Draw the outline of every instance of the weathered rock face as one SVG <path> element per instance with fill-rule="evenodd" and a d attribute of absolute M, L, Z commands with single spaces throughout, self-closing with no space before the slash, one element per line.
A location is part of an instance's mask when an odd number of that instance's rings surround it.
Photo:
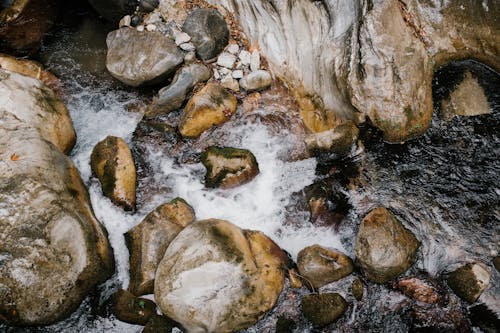
<path fill-rule="evenodd" d="M 236 112 L 237 100 L 235 96 L 230 93 L 224 88 L 217 84 L 209 83 L 189 100 L 181 117 L 179 125 L 179 131 L 183 137 L 198 137 L 206 130 L 213 126 L 221 124 L 227 121 Z"/>
<path fill-rule="evenodd" d="M 232 188 L 247 183 L 257 176 L 259 172 L 258 164 L 254 155 L 248 150 L 227 147 L 223 148 L 211 146 L 201 155 L 201 161 L 207 169 L 205 177 L 205 186 L 209 187 L 228 188 Z"/>
<path fill-rule="evenodd" d="M 121 138 L 112 136 L 108 136 L 94 147 L 91 156 L 91 166 L 93 174 L 99 179 L 102 187 L 103 194 L 109 198 L 117 205 L 122 207 L 126 210 L 135 210 L 136 198 L 136 170 L 133 158 L 130 150 L 125 141 Z"/>
<path fill-rule="evenodd" d="M 180 108 L 195 85 L 201 82 L 204 82 L 210 79 L 212 72 L 207 66 L 199 63 L 192 63 L 178 70 L 172 82 L 169 86 L 163 88 L 159 91 L 158 98 L 147 110 L 146 115 L 151 116 L 161 115 Z"/>
<path fill-rule="evenodd" d="M 44 36 L 49 30 L 56 19 L 58 0 L 16 0 L 12 1 L 7 1 L 7 7 L 0 6 L 0 48 L 14 51 L 15 53 L 24 54 L 34 53 L 39 47 Z"/>
<path fill-rule="evenodd" d="M 134 11 L 137 1 L 131 0 L 87 0 L 95 10 L 106 19 L 110 21 L 118 22 L 121 17 Z"/>
<path fill-rule="evenodd" d="M 193 209 L 183 199 L 177 198 L 169 202 L 158 207 L 144 218 L 140 224 L 133 228 L 125 235 L 130 253 L 130 284 L 129 289 L 134 295 L 152 294 L 154 291 L 154 280 L 157 268 L 169 244 L 177 235 L 181 231 L 189 224 L 195 221 L 195 214 Z"/>
<path fill-rule="evenodd" d="M 385 139 L 396 142 L 417 136 L 425 131 L 429 125 L 433 109 L 432 104 L 431 82 L 435 66 L 452 59 L 471 57 L 482 60 L 500 70 L 499 50 L 500 40 L 500 27 L 496 19 L 500 16 L 500 2 L 490 2 L 453 0 L 444 2 L 411 0 L 407 1 L 364 0 L 284 1 L 208 0 L 209 3 L 226 7 L 238 21 L 253 45 L 258 45 L 274 73 L 285 78 L 294 87 L 303 110 L 302 115 L 307 126 L 314 132 L 324 131 L 337 124 L 336 120 L 363 120 L 367 116 L 374 125 L 384 132 Z"/>
<path fill-rule="evenodd" d="M 313 288 L 318 288 L 334 281 L 336 281 L 352 273 L 353 269 L 352 259 L 340 252 L 322 247 L 318 245 L 313 245 L 300 251 L 297 258 L 297 264 L 300 274 L 311 284 Z"/>
<path fill-rule="evenodd" d="M 480 263 L 471 263 L 463 266 L 452 272 L 448 277 L 447 282 L 451 289 L 460 297 L 471 303 L 475 302 L 490 283 L 491 275 L 486 266 Z"/>
<path fill-rule="evenodd" d="M 413 263 L 415 259 L 419 243 L 413 234 L 402 225 L 393 214 L 389 212 L 386 208 L 381 207 L 371 211 L 362 221 L 358 233 L 356 237 L 355 250 L 356 257 L 366 277 L 372 281 L 378 283 L 384 283 L 396 277 L 406 271 Z"/>
<path fill-rule="evenodd" d="M 227 221 L 215 220 L 207 220 L 194 223 L 185 228 L 170 244 L 158 269 L 155 281 L 155 299 L 163 313 L 180 323 L 190 332 L 234 332 L 249 327 L 273 307 L 284 285 L 284 272 L 282 267 L 286 262 L 286 256 L 277 245 L 260 232 L 242 230 Z"/>
<path fill-rule="evenodd" d="M 0 105 L 8 112 L 12 113 L 21 120 L 30 124 L 35 127 L 40 131 L 42 136 L 48 140 L 66 154 L 70 152 L 76 141 L 76 135 L 72 125 L 72 121 L 64 104 L 55 95 L 53 91 L 46 86 L 39 80 L 12 72 L 8 71 L 4 71 L 0 69 Z"/>
<path fill-rule="evenodd" d="M 0 321 L 12 325 L 38 325 L 49 324 L 61 319 L 73 312 L 90 290 L 110 275 L 113 269 L 113 259 L 104 229 L 94 217 L 89 201 L 88 195 L 77 170 L 69 159 L 52 142 L 51 132 L 42 129 L 50 125 L 71 127 L 71 122 L 58 123 L 50 93 L 47 102 L 42 95 L 37 99 L 38 107 L 27 108 L 22 104 L 26 98 L 16 99 L 18 103 L 2 101 L 0 114 L 0 230 Z M 15 74 L 1 71 L 0 97 L 12 95 L 11 89 L 32 88 L 35 94 L 40 92 L 41 83 L 34 85 L 34 79 Z M 72 128 L 58 128 L 62 132 L 72 132 Z M 5 82 L 11 80 L 17 84 L 11 87 Z M 24 86 L 22 80 L 27 80 L 32 85 Z M 34 120 L 42 118 L 44 122 Z"/>
<path fill-rule="evenodd" d="M 106 42 L 108 47 L 108 51 L 106 61 L 106 66 L 109 72 L 116 78 L 126 84 L 135 87 L 146 84 L 150 84 L 159 83 L 173 73 L 183 61 L 183 53 L 171 39 L 159 32 L 151 31 L 144 31 L 140 32 L 134 28 L 124 27 L 109 33 Z"/>
<path fill-rule="evenodd" d="M 304 316 L 316 326 L 325 326 L 336 321 L 344 314 L 347 309 L 347 303 L 341 295 L 337 293 L 328 293 L 324 294 L 314 294 L 303 297 L 301 303 L 301 308 Z"/>
<path fill-rule="evenodd" d="M 205 61 L 215 58 L 225 48 L 228 43 L 229 37 L 229 30 L 223 16 L 216 9 L 203 8 L 195 9 L 192 13 L 188 15 L 181 29 L 188 34 L 192 38 L 192 42 L 196 48 L 196 52 L 200 59 Z"/>

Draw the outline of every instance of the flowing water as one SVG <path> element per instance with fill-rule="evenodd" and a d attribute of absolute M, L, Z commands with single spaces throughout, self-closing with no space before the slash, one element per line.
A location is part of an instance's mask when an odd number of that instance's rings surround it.
<path fill-rule="evenodd" d="M 104 65 L 106 31 L 114 29 L 94 19 L 83 19 L 86 13 L 76 11 L 67 19 L 72 23 L 59 25 L 41 52 L 41 61 L 62 80 L 69 110 L 79 138 L 71 156 L 88 187 L 96 217 L 106 226 L 115 255 L 117 272 L 111 279 L 99 287 L 95 294 L 88 297 L 77 312 L 68 319 L 51 327 L 25 330 L 32 332 L 140 332 L 142 327 L 119 322 L 107 311 L 106 300 L 115 289 L 128 287 L 128 255 L 123 234 L 141 221 L 144 216 L 157 206 L 178 196 L 182 197 L 194 207 L 198 219 L 219 218 L 228 220 L 244 228 L 262 230 L 295 258 L 298 252 L 307 245 L 317 244 L 337 248 L 354 258 L 354 238 L 360 219 L 373 208 L 381 205 L 389 208 L 422 243 L 417 262 L 408 274 L 425 274 L 435 279 L 462 263 L 477 260 L 487 263 L 494 276 L 491 281 L 499 281 L 500 275 L 491 265 L 491 258 L 498 255 L 500 208 L 500 152 L 499 148 L 500 92 L 500 79 L 497 74 L 474 62 L 457 63 L 438 72 L 435 81 L 435 99 L 448 95 L 447 89 L 462 77 L 465 66 L 478 76 L 487 93 L 493 113 L 472 118 L 456 117 L 449 121 L 441 119 L 438 107 L 430 130 L 421 138 L 399 145 L 389 145 L 380 140 L 380 134 L 368 126 L 362 130 L 362 143 L 347 158 L 342 160 L 289 158 L 300 143 L 300 133 L 266 124 L 258 115 L 287 111 L 278 100 L 248 114 L 241 107 L 231 121 L 194 142 L 176 142 L 172 152 L 158 141 L 144 142 L 134 137 L 134 131 L 143 116 L 133 111 L 152 97 L 148 91 L 135 91 L 116 82 L 106 73 Z M 351 305 L 347 313 L 334 326 L 316 331 L 300 316 L 299 300 L 308 290 L 285 289 L 275 309 L 247 332 L 273 332 L 278 316 L 284 315 L 297 321 L 297 332 L 334 331 L 407 332 L 413 328 L 407 309 L 409 300 L 399 292 L 366 282 L 365 299 L 356 303 L 350 292 L 352 276 L 321 289 L 341 293 Z M 108 135 L 122 136 L 140 154 L 138 208 L 135 213 L 128 213 L 116 207 L 102 195 L 99 183 L 91 175 L 89 160 L 94 145 Z M 203 184 L 204 168 L 195 158 L 208 143 L 250 149 L 259 161 L 260 175 L 250 183 L 232 190 L 206 189 Z M 344 218 L 334 226 L 312 225 L 305 203 L 306 187 L 318 181 L 324 181 L 345 199 L 352 208 L 343 212 Z M 500 313 L 500 285 L 492 283 L 479 299 L 491 310 Z M 462 311 L 461 305 L 455 296 L 450 296 L 449 309 Z M 179 114 L 173 113 L 164 120 L 176 125 Z"/>

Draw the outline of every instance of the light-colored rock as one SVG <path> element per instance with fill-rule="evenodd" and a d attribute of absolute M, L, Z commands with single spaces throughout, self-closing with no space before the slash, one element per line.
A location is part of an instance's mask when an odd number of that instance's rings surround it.
<path fill-rule="evenodd" d="M 184 63 L 186 64 L 190 64 L 196 61 L 196 55 L 194 51 L 190 51 L 192 52 L 187 52 L 185 56 L 184 57 Z"/>
<path fill-rule="evenodd" d="M 184 43 L 179 46 L 182 50 L 188 52 L 192 52 L 196 51 L 196 47 L 190 42 L 186 43 Z"/>
<path fill-rule="evenodd" d="M 187 33 L 179 31 L 174 31 L 174 37 L 176 45 L 180 45 L 191 41 L 191 38 Z"/>
<path fill-rule="evenodd" d="M 235 79 L 239 79 L 243 78 L 244 74 L 243 70 L 236 70 L 232 72 L 232 77 Z"/>
<path fill-rule="evenodd" d="M 189 100 L 181 117 L 179 124 L 179 130 L 182 136 L 194 138 L 199 136 L 205 131 L 212 127 L 223 123 L 230 119 L 232 115 L 236 112 L 237 100 L 235 96 L 230 93 L 224 88 L 218 84 L 208 83 L 205 87 L 198 92 Z"/>
<path fill-rule="evenodd" d="M 259 169 L 257 161 L 255 157 L 249 150 L 226 147 L 223 148 L 211 146 L 201 155 L 201 161 L 207 169 L 205 177 L 205 186 L 209 187 L 228 188 L 236 187 L 249 182 L 259 174 Z"/>
<path fill-rule="evenodd" d="M 97 144 L 94 148 L 91 155 L 91 164 L 92 172 L 100 181 L 103 193 L 106 197 L 110 198 L 112 202 L 126 210 L 135 210 L 136 198 L 136 170 L 133 157 L 129 148 L 125 141 L 121 138 L 112 136 L 108 136 Z"/>
<path fill-rule="evenodd" d="M 261 63 L 260 62 L 260 54 L 258 50 L 253 50 L 251 54 L 251 56 L 250 67 L 251 71 L 255 71 L 260 70 Z"/>
<path fill-rule="evenodd" d="M 356 238 L 355 249 L 356 258 L 363 271 L 364 275 L 370 280 L 377 283 L 385 283 L 395 278 L 409 269 L 415 260 L 419 244 L 414 235 L 401 224 L 392 213 L 382 206 L 371 211 L 362 221 Z"/>
<path fill-rule="evenodd" d="M 125 15 L 119 22 L 119 28 L 125 27 L 129 27 L 131 24 L 131 16 L 129 15 Z"/>
<path fill-rule="evenodd" d="M 225 52 L 224 52 L 220 54 L 217 60 L 217 65 L 230 69 L 232 69 L 233 68 L 236 61 L 236 56 L 235 56 L 232 54 Z"/>
<path fill-rule="evenodd" d="M 276 244 L 260 232 L 243 230 L 226 221 L 216 220 L 204 220 L 189 225 L 173 240 L 159 266 L 155 280 L 155 300 L 163 313 L 181 324 L 188 332 L 213 332 L 224 333 L 234 332 L 250 327 L 274 306 L 284 286 L 284 272 L 282 267 L 286 262 L 286 256 Z"/>
<path fill-rule="evenodd" d="M 237 55 L 239 52 L 239 45 L 234 43 L 230 43 L 232 44 L 229 44 L 226 50 L 228 52 L 234 55 Z"/>
<path fill-rule="evenodd" d="M 448 99 L 442 101 L 442 111 L 447 116 L 457 115 L 462 116 L 474 116 L 491 113 L 488 101 L 483 88 L 481 87 L 476 78 L 473 77 L 469 70 L 467 71 L 463 80 L 450 95 Z"/>
<path fill-rule="evenodd" d="M 225 77 L 220 82 L 222 86 L 231 90 L 235 92 L 238 92 L 240 87 L 238 81 L 231 77 L 233 76 L 229 75 Z"/>
<path fill-rule="evenodd" d="M 252 57 L 252 54 L 246 50 L 242 50 L 239 55 L 240 60 L 242 64 L 242 65 L 246 66 L 250 66 L 251 61 Z"/>
<path fill-rule="evenodd" d="M 118 30 L 113 31 L 108 34 L 107 41 L 108 51 L 106 61 L 106 66 L 109 72 L 116 78 L 126 84 L 134 87 L 146 84 L 151 84 L 160 82 L 172 74 L 183 61 L 184 55 L 170 38 L 158 32 L 140 32 L 135 29 L 125 27 Z"/>
<path fill-rule="evenodd" d="M 221 76 L 218 70 L 216 69 L 218 68 L 213 68 L 213 75 L 214 79 L 218 80 L 222 77 Z"/>
<path fill-rule="evenodd" d="M 358 138 L 359 130 L 357 126 L 352 122 L 346 122 L 336 126 L 332 129 L 321 132 L 310 134 L 306 136 L 305 141 L 308 151 L 313 154 L 324 152 L 331 152 L 342 155 L 348 153 L 353 145 L 355 144 Z"/>
<path fill-rule="evenodd" d="M 146 30 L 151 32 L 152 31 L 156 31 L 157 29 L 156 25 L 152 24 L 147 24 L 146 26 Z"/>
<path fill-rule="evenodd" d="M 488 286 L 491 279 L 491 273 L 488 269 L 487 266 L 481 263 L 470 263 L 459 268 L 451 273 L 447 278 L 447 282 L 450 287 L 456 294 L 470 303 L 474 303 Z"/>
<path fill-rule="evenodd" d="M 185 5 L 184 1 L 174 0 L 161 0 L 158 8 L 161 15 L 166 22 L 175 22 L 180 27 L 187 18 L 187 12 L 184 6 Z"/>
<path fill-rule="evenodd" d="M 138 25 L 136 28 L 137 31 L 139 32 L 143 32 L 145 29 L 144 25 Z"/>
<path fill-rule="evenodd" d="M 170 243 L 184 227 L 195 221 L 195 214 L 193 209 L 183 199 L 177 198 L 169 202 L 158 207 L 146 216 L 142 222 L 127 232 L 125 236 L 130 254 L 130 283 L 129 290 L 136 295 L 152 294 L 154 291 L 154 280 L 157 268 L 166 250 Z"/>
<path fill-rule="evenodd" d="M 46 86 L 39 80 L 12 72 L 0 69 L 0 107 L 13 114 L 20 120 L 30 124 L 39 130 L 44 138 L 53 144 L 66 154 L 70 152 L 76 141 L 76 135 L 67 109 L 63 102 L 56 97 L 53 91 Z"/>
<path fill-rule="evenodd" d="M 257 91 L 265 89 L 269 87 L 272 83 L 272 78 L 271 74 L 267 71 L 263 70 L 256 70 L 245 76 L 240 80 L 240 84 L 242 88 L 248 91 Z"/>

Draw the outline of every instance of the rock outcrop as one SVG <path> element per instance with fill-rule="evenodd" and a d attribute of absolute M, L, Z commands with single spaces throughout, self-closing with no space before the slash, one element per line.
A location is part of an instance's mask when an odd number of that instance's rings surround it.
<path fill-rule="evenodd" d="M 260 232 L 243 230 L 226 221 L 218 220 L 204 220 L 189 225 L 174 239 L 168 248 L 158 268 L 155 280 L 155 300 L 163 313 L 178 322 L 190 332 L 234 332 L 250 327 L 273 307 L 284 285 L 284 273 L 283 266 L 288 258 L 275 243 Z"/>
<path fill-rule="evenodd" d="M 62 103 L 55 98 L 52 92 L 36 79 L 0 70 L 0 98 L 5 98 L 0 107 L 0 237 L 0 321 L 12 325 L 41 325 L 53 323 L 63 318 L 76 309 L 88 292 L 110 275 L 113 269 L 113 258 L 105 230 L 94 217 L 87 193 L 76 167 L 62 152 L 74 143 L 74 131 Z M 16 90 L 22 90 L 22 98 L 12 98 L 21 92 Z"/>

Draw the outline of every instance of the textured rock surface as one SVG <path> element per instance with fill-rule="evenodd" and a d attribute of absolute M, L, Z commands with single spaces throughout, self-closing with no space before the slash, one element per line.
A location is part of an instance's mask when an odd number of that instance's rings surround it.
<path fill-rule="evenodd" d="M 352 260 L 344 254 L 335 250 L 324 248 L 318 245 L 313 245 L 300 251 L 297 258 L 297 264 L 300 274 L 311 284 L 313 288 L 318 288 L 334 281 L 336 281 L 352 273 L 353 269 Z"/>
<path fill-rule="evenodd" d="M 75 310 L 89 291 L 111 274 L 113 267 L 113 259 L 104 229 L 94 217 L 86 190 L 73 163 L 52 142 L 51 131 L 42 130 L 51 126 L 60 126 L 57 131 L 72 132 L 71 122 L 57 123 L 57 112 L 53 109 L 52 102 L 44 100 L 43 95 L 38 98 L 38 107 L 26 108 L 22 99 L 17 99 L 18 104 L 1 103 L 0 112 L 0 200 L 0 256 L 0 320 L 12 325 L 38 325 L 52 323 L 65 317 Z M 5 72 L 1 72 L 0 96 L 10 95 Z M 23 76 L 22 79 L 32 83 L 24 89 L 33 89 L 35 94 L 41 89 L 39 84 L 32 84 L 37 80 Z M 32 120 L 40 117 L 44 122 Z M 10 73 L 10 78 L 19 74 Z"/>
<path fill-rule="evenodd" d="M 126 210 L 135 210 L 136 198 L 136 170 L 133 158 L 130 150 L 126 142 L 121 138 L 109 136 L 97 144 L 94 148 L 91 155 L 91 166 L 93 174 L 99 179 L 102 188 L 103 194 L 109 198 L 117 205 L 122 207 Z"/>
<path fill-rule="evenodd" d="M 155 281 L 155 299 L 163 313 L 180 323 L 190 332 L 234 332 L 251 326 L 273 307 L 284 285 L 284 272 L 282 267 L 286 262 L 286 256 L 277 245 L 260 232 L 242 230 L 227 221 L 215 220 L 204 220 L 189 225 L 170 244 L 158 269 Z"/>
<path fill-rule="evenodd" d="M 342 316 L 347 309 L 347 303 L 341 295 L 337 293 L 328 293 L 324 294 L 316 294 L 308 295 L 302 298 L 301 305 L 302 312 L 306 318 L 316 326 L 325 326 L 336 321 L 336 320 Z"/>
<path fill-rule="evenodd" d="M 179 124 L 179 131 L 183 137 L 197 137 L 213 126 L 221 124 L 227 121 L 236 112 L 237 100 L 235 96 L 230 93 L 223 87 L 217 84 L 209 83 L 189 100 L 181 117 Z"/>
<path fill-rule="evenodd" d="M 419 278 L 413 277 L 400 280 L 395 284 L 395 287 L 407 296 L 417 301 L 432 304 L 436 303 L 443 300 L 443 298 L 435 287 L 427 281 L 421 279 Z"/>
<path fill-rule="evenodd" d="M 209 187 L 228 188 L 232 188 L 247 183 L 257 176 L 259 172 L 258 164 L 254 155 L 249 150 L 226 147 L 223 148 L 211 146 L 201 155 L 201 161 L 207 169 L 205 177 L 205 186 Z"/>
<path fill-rule="evenodd" d="M 136 295 L 152 294 L 154 291 L 154 280 L 157 268 L 169 244 L 183 228 L 195 221 L 195 214 L 193 209 L 183 199 L 177 198 L 170 202 L 163 204 L 147 215 L 141 223 L 125 234 L 130 254 L 130 283 L 129 290 Z"/>
<path fill-rule="evenodd" d="M 381 207 L 373 210 L 363 219 L 356 237 L 355 250 L 356 258 L 360 265 L 366 277 L 370 280 L 377 283 L 384 283 L 396 277 L 406 271 L 414 262 L 419 244 L 414 235 L 401 224 L 392 213 L 385 208 Z"/>
<path fill-rule="evenodd" d="M 106 61 L 106 66 L 109 72 L 117 79 L 128 85 L 136 87 L 141 85 L 159 83 L 170 75 L 174 73 L 178 66 L 182 63 L 184 58 L 182 52 L 177 46 L 172 39 L 158 32 L 143 31 L 141 32 L 133 28 L 123 27 L 108 34 L 106 42 L 108 49 Z"/>
<path fill-rule="evenodd" d="M 485 265 L 480 263 L 471 263 L 463 266 L 452 272 L 448 277 L 447 282 L 451 289 L 459 296 L 469 302 L 472 303 L 476 301 L 484 290 L 488 287 L 491 279 L 491 274 Z"/>
<path fill-rule="evenodd" d="M 450 95 L 448 99 L 442 101 L 442 110 L 446 116 L 456 115 L 463 116 L 473 116 L 492 113 L 491 112 L 487 98 L 483 89 L 469 71 L 467 71 L 463 80 Z"/>

